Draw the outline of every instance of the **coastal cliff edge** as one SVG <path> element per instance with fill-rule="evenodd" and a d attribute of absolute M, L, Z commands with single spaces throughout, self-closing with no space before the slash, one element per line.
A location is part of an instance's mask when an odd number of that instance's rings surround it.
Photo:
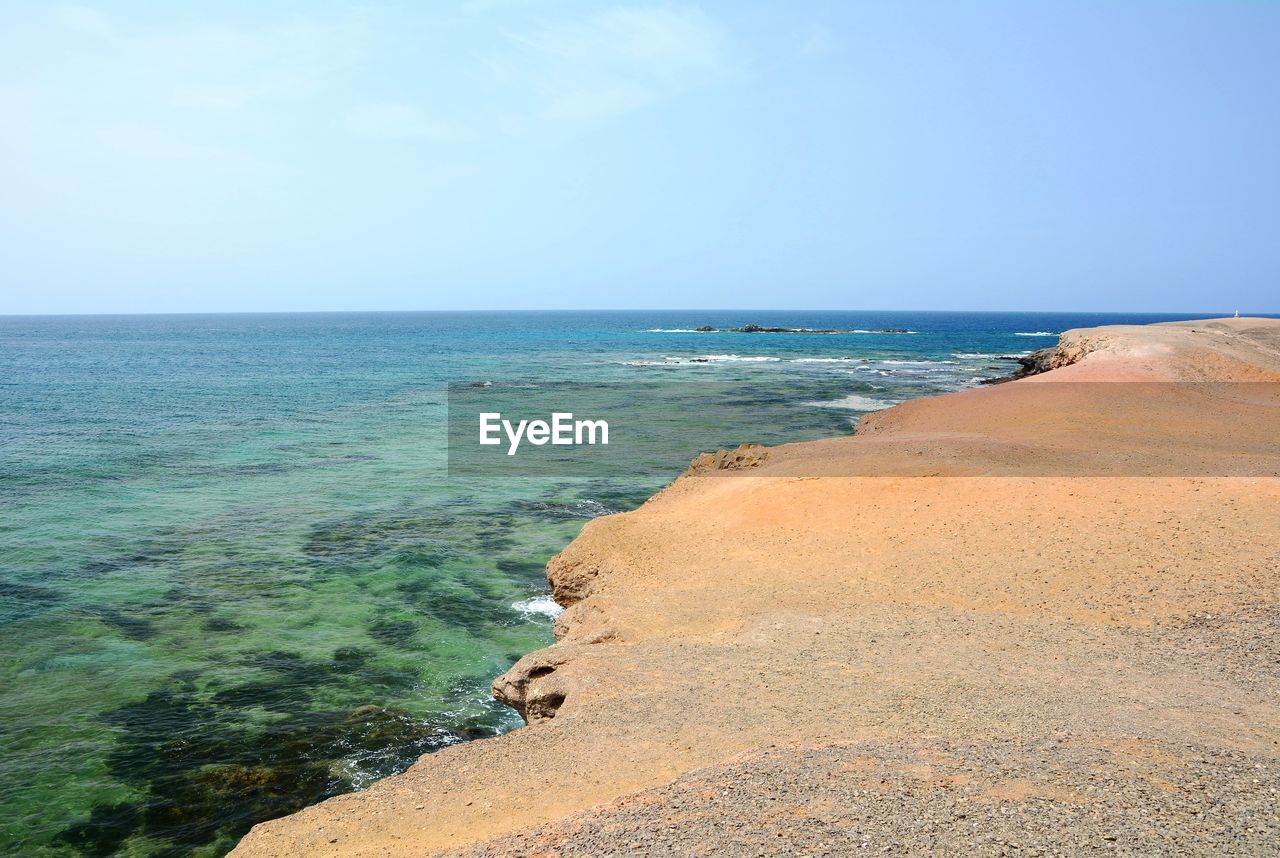
<path fill-rule="evenodd" d="M 911 402 L 864 417 L 853 436 L 703 456 L 687 473 L 634 511 L 593 520 L 547 567 L 554 598 L 567 609 L 556 621 L 556 643 L 523 658 L 494 683 L 494 693 L 528 720 L 528 728 L 428 754 L 403 774 L 253 828 L 233 855 L 727 854 L 961 851 L 1063 853 L 1103 848 L 1133 853 L 1276 854 L 1280 838 L 1280 319 L 1223 319 L 1068 331 L 1019 380 Z"/>

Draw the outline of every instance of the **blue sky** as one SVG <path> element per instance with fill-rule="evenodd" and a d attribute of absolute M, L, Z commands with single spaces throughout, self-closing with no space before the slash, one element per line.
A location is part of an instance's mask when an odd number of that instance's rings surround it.
<path fill-rule="evenodd" d="M 1265 2 L 759 2 L 618 4 L 476 0 L 460 3 L 0 3 L 0 313 L 392 309 L 695 308 L 1208 310 L 1280 312 L 1280 4 Z"/>

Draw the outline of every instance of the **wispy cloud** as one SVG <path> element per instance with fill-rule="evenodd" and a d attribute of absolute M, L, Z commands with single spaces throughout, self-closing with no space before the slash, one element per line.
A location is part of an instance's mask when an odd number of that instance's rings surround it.
<path fill-rule="evenodd" d="M 95 136 L 97 140 L 108 152 L 145 162 L 154 168 L 162 170 L 169 168 L 212 170 L 219 171 L 246 171 L 259 166 L 254 158 L 226 147 L 212 144 L 172 128 L 142 123 L 121 123 L 101 128 Z"/>
<path fill-rule="evenodd" d="M 65 28 L 77 32 L 100 36 L 111 35 L 114 29 L 110 18 L 104 13 L 96 9 L 84 5 L 71 3 L 57 4 L 53 9 L 53 14 L 56 21 Z"/>
<path fill-rule="evenodd" d="M 179 16 L 148 17 L 116 8 L 113 18 L 88 5 L 60 4 L 41 14 L 59 30 L 53 41 L 73 49 L 78 62 L 33 64 L 23 86 L 30 94 L 10 93 L 5 102 L 18 102 L 10 120 L 27 129 L 28 139 L 41 139 L 73 150 L 82 149 L 86 158 L 111 157 L 121 169 L 208 168 L 219 170 L 257 169 L 265 156 L 249 154 L 255 145 L 296 128 L 330 128 L 334 111 L 324 109 L 335 90 L 341 92 L 347 76 L 367 55 L 371 25 L 360 9 L 249 20 Z M 79 45 L 85 36 L 99 37 L 92 51 Z"/>
<path fill-rule="evenodd" d="M 663 6 L 615 8 L 580 19 L 548 24 L 528 31 L 508 33 L 509 50 L 489 61 L 495 80 L 503 86 L 530 89 L 536 112 L 554 119 L 582 120 L 620 114 L 671 98 L 689 90 L 721 80 L 736 72 L 726 31 L 713 19 L 695 7 Z"/>
<path fill-rule="evenodd" d="M 817 59 L 828 55 L 834 50 L 834 40 L 830 31 L 820 27 L 814 27 L 801 42 L 798 53 L 802 59 Z"/>
<path fill-rule="evenodd" d="M 383 150 L 411 164 L 417 144 L 436 150 L 420 156 L 434 168 L 452 158 L 471 159 L 477 147 L 500 147 L 530 135 L 571 133 L 578 125 L 655 107 L 687 93 L 732 79 L 744 70 L 739 47 L 722 23 L 695 5 L 619 5 L 574 15 L 555 3 L 520 0 L 473 0 L 471 15 L 427 13 L 405 16 L 363 7 L 331 7 L 303 12 L 144 14 L 121 5 L 103 7 L 71 2 L 33 11 L 34 18 L 76 62 L 61 62 L 57 51 L 42 52 L 19 83 L 0 86 L 11 125 L 22 128 L 27 150 L 60 149 L 91 174 L 255 176 L 296 173 L 300 159 L 336 157 L 367 150 L 372 164 Z M 454 29 L 462 33 L 458 45 L 447 42 Z"/>
<path fill-rule="evenodd" d="M 153 33 L 138 39 L 130 47 L 131 56 L 167 70 L 171 102 L 188 108 L 237 109 L 265 101 L 287 99 L 318 92 L 364 59 L 369 35 L 368 21 L 356 12 L 331 17 L 294 19 L 252 28 L 209 23 Z"/>
<path fill-rule="evenodd" d="M 381 101 L 364 105 L 353 110 L 347 119 L 350 129 L 367 137 L 443 143 L 459 142 L 467 136 L 467 130 L 461 122 L 433 117 L 418 105 L 397 101 Z"/>

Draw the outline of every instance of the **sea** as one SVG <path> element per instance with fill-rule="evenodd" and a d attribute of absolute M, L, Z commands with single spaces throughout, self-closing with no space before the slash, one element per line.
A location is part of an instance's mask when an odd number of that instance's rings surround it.
<path fill-rule="evenodd" d="M 851 433 L 860 415 L 913 397 L 959 390 L 1013 371 L 1016 357 L 1050 345 L 1066 328 L 1204 317 L 1215 313 L 1170 314 L 656 311 L 651 312 L 381 313 L 0 317 L 0 853 L 42 855 L 221 855 L 253 825 L 403 770 L 423 753 L 521 728 L 519 716 L 491 700 L 489 684 L 525 653 L 551 643 L 553 615 L 543 566 L 590 518 L 634 508 L 686 467 L 690 454 L 724 439 L 700 438 L 694 408 L 655 416 L 689 423 L 689 448 L 672 452 L 668 468 L 607 477 L 451 477 L 444 443 L 448 385 L 557 382 L 701 382 L 772 394 L 791 417 L 771 428 L 773 442 Z M 849 333 L 705 333 L 698 327 L 733 328 L 751 324 Z"/>

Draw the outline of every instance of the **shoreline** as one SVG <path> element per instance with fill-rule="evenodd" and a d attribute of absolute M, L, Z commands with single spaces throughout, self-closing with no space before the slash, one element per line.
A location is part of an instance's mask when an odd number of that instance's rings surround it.
<path fill-rule="evenodd" d="M 733 477 L 683 476 L 633 512 L 593 520 L 547 568 L 554 596 L 566 609 L 555 622 L 557 644 L 530 654 L 494 683 L 495 696 L 526 716 L 530 728 L 429 754 L 403 774 L 253 828 L 233 854 L 432 854 L 471 847 L 483 854 L 590 843 L 593 849 L 669 852 L 709 817 L 727 828 L 721 846 L 747 851 L 782 821 L 760 817 L 758 792 L 778 786 L 799 841 L 815 849 L 837 836 L 817 823 L 844 817 L 808 785 L 817 776 L 862 799 L 866 816 L 846 821 L 880 846 L 915 842 L 919 848 L 973 847 L 971 831 L 950 818 L 962 793 L 981 834 L 1000 830 L 998 816 L 1052 810 L 1037 848 L 1080 833 L 1141 851 L 1168 847 L 1171 831 L 1193 852 L 1274 845 L 1279 823 L 1250 802 L 1249 778 L 1275 788 L 1280 718 L 1273 658 L 1279 489 L 1272 403 L 1188 389 L 1186 384 L 1280 382 L 1280 321 L 1238 319 L 1067 331 L 1044 361 L 1050 370 L 1019 381 L 917 400 L 864 416 L 855 435 L 720 458 L 740 465 Z M 1226 797 L 1229 841 L 1191 815 L 1193 787 L 1178 780 L 1204 755 L 1224 762 L 1200 767 Z M 873 800 L 879 783 L 901 783 L 919 806 L 905 818 Z M 1114 808 L 1089 791 L 1090 775 L 1102 775 L 1141 798 Z M 1133 807 L 1144 803 L 1161 824 L 1114 832 Z M 746 784 L 736 802 L 716 806 L 705 793 Z M 1108 402 L 1101 384 L 1140 382 L 1112 390 L 1138 399 Z M 938 815 L 931 834 L 910 826 Z"/>

